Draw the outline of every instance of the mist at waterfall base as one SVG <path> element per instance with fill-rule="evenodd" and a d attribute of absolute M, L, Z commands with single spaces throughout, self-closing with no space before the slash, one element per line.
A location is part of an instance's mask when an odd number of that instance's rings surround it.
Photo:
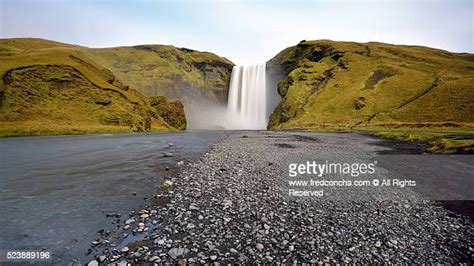
<path fill-rule="evenodd" d="M 227 104 L 219 104 L 205 100 L 195 99 L 186 105 L 186 113 L 189 129 L 216 129 L 239 130 L 262 130 L 267 128 L 268 121 L 270 116 L 280 99 L 280 97 L 277 92 L 276 83 L 270 80 L 266 73 L 266 63 L 247 66 L 233 66 L 228 94 L 228 99 Z"/>

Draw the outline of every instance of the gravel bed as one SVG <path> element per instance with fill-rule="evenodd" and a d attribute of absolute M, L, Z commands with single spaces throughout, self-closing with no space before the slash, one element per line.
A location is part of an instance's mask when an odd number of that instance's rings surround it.
<path fill-rule="evenodd" d="M 284 165 L 291 156 L 326 158 L 368 158 L 381 148 L 369 144 L 370 137 L 354 134 L 318 134 L 287 132 L 254 131 L 250 132 L 232 132 L 198 160 L 183 165 L 179 173 L 164 184 L 165 188 L 142 210 L 131 212 L 127 215 L 111 214 L 115 228 L 110 231 L 101 231 L 98 239 L 93 241 L 91 250 L 97 257 L 89 265 L 115 263 L 122 265 L 141 262 L 190 264 L 221 263 L 446 263 L 473 263 L 473 230 L 471 221 L 465 217 L 451 213 L 435 202 L 425 200 L 409 189 L 395 193 L 388 199 L 379 194 L 368 195 L 369 200 L 344 200 L 340 202 L 304 197 L 288 197 L 281 179 L 285 174 Z"/>

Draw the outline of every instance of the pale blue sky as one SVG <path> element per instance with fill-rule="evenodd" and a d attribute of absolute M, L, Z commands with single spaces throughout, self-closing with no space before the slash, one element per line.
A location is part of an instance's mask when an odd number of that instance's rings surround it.
<path fill-rule="evenodd" d="M 238 64 L 247 64 L 267 61 L 278 52 L 286 47 L 297 44 L 301 39 L 329 39 L 365 42 L 370 41 L 431 46 L 457 52 L 474 52 L 474 0 L 456 1 L 441 0 L 433 1 L 411 1 L 407 0 L 391 1 L 270 1 L 206 0 L 194 1 L 190 0 L 166 1 L 110 1 L 34 0 L 0 0 L 0 38 L 21 37 L 37 37 L 93 47 L 104 47 L 143 44 L 170 44 L 181 47 L 210 51 L 226 57 Z"/>

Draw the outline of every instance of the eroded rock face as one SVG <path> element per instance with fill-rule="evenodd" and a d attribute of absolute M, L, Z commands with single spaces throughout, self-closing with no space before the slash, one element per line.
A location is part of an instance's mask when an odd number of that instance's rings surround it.
<path fill-rule="evenodd" d="M 230 81 L 230 77 L 232 70 L 233 65 L 220 62 L 216 61 L 210 61 L 212 62 L 198 63 L 194 65 L 203 73 L 208 86 L 208 90 L 210 90 L 214 93 L 216 98 L 220 103 L 224 103 L 227 101 L 228 91 Z"/>
<path fill-rule="evenodd" d="M 158 96 L 156 97 L 150 97 L 150 103 L 152 107 L 154 107 L 158 115 L 162 117 L 167 123 L 177 129 L 181 129 L 182 130 L 186 129 L 187 124 L 183 105 L 180 101 L 174 100 L 175 101 L 168 100 L 163 96 Z"/>

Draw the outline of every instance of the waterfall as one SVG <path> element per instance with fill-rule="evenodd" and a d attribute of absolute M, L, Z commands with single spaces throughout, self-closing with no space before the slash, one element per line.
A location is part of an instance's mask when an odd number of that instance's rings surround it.
<path fill-rule="evenodd" d="M 227 107 L 226 129 L 250 129 L 254 130 L 259 129 L 266 129 L 269 115 L 268 110 L 268 98 L 266 86 L 265 69 L 266 65 L 264 63 L 248 66 L 234 66 L 232 70 Z"/>

